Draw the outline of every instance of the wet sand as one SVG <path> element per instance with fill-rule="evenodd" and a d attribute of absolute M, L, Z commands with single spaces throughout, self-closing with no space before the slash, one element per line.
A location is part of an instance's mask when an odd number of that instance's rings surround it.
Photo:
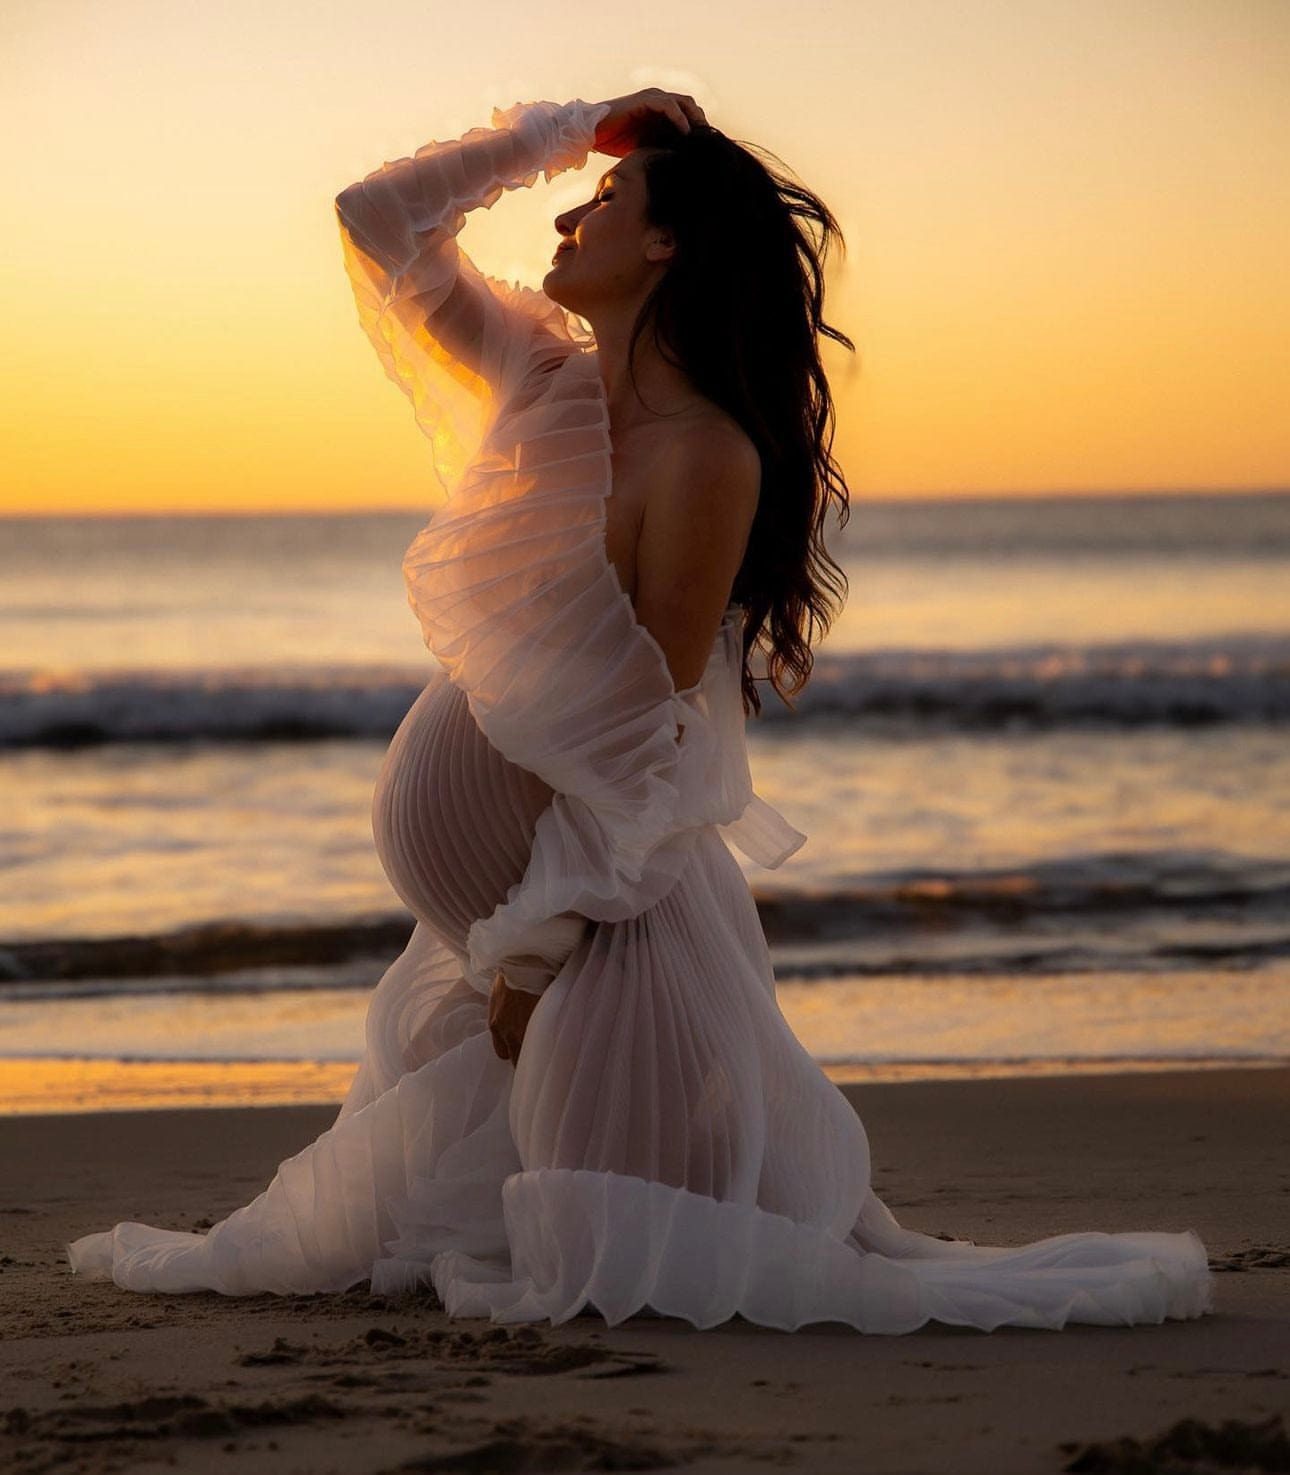
<path fill-rule="evenodd" d="M 431 1298 L 375 1299 L 364 1289 L 322 1297 L 142 1296 L 71 1277 L 62 1243 L 123 1219 L 198 1229 L 254 1198 L 280 1163 L 332 1124 L 336 1107 L 290 1106 L 120 1112 L 0 1118 L 0 1378 L 0 1468 L 22 1475 L 43 1471 L 223 1470 L 297 1472 L 642 1470 L 855 1472 L 1032 1475 L 1069 1468 L 1129 1470 L 1133 1446 L 1091 1454 L 1087 1446 L 1130 1438 L 1145 1446 L 1184 1419 L 1243 1422 L 1247 1450 L 1276 1433 L 1269 1421 L 1290 1407 L 1290 1070 L 1281 1068 L 842 1086 L 871 1138 L 875 1188 L 903 1223 L 925 1231 L 1007 1245 L 1074 1230 L 1196 1230 L 1215 1267 L 1215 1313 L 1195 1321 L 1129 1328 L 1074 1326 L 1056 1333 L 1006 1327 L 989 1334 L 934 1324 L 902 1337 L 866 1336 L 838 1323 L 784 1333 L 736 1320 L 703 1332 L 675 1319 L 636 1318 L 610 1330 L 598 1316 L 518 1328 L 447 1319 Z"/>

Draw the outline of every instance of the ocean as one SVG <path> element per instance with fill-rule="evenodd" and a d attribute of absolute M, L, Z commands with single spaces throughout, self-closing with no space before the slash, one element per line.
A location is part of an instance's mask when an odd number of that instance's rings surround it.
<path fill-rule="evenodd" d="M 741 860 L 762 910 L 785 1017 L 824 1070 L 845 1081 L 1284 1063 L 1290 1045 L 1290 493 L 880 502 L 860 501 L 829 545 L 849 576 L 850 597 L 792 711 L 763 687 L 763 715 L 748 722 L 755 784 L 810 839 L 778 872 Z M 422 521 L 415 513 L 362 515 L 0 519 L 0 1112 L 340 1098 L 361 1052 L 365 1000 L 412 925 L 375 859 L 368 810 L 384 747 L 432 669 L 401 585 L 400 556 Z"/>

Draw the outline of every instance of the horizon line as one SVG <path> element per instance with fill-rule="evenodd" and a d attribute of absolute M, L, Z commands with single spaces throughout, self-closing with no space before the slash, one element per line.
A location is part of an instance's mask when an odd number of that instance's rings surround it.
<path fill-rule="evenodd" d="M 911 504 L 995 504 L 1003 502 L 1146 500 L 1185 500 L 1198 497 L 1273 497 L 1290 495 L 1290 484 L 1240 487 L 1047 489 L 1038 491 L 946 493 L 942 492 L 867 496 L 852 494 L 851 505 L 905 506 Z M 0 521 L 51 520 L 62 518 L 97 519 L 235 517 L 356 517 L 410 515 L 428 515 L 437 509 L 409 504 L 379 506 L 198 507 L 59 509 L 0 509 Z"/>

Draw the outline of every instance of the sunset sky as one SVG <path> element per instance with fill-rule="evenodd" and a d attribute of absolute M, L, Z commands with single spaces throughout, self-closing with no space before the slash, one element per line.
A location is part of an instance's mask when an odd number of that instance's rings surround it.
<path fill-rule="evenodd" d="M 773 151 L 832 207 L 848 240 L 847 259 L 833 261 L 826 318 L 855 339 L 858 356 L 825 345 L 839 413 L 835 451 L 856 496 L 1282 487 L 1290 485 L 1290 169 L 1290 5 L 1281 0 L 761 0 L 603 7 L 505 3 L 444 5 L 391 0 L 374 10 L 335 0 L 9 0 L 0 16 L 0 127 L 6 246 L 0 265 L 0 431 L 3 447 L 0 511 L 87 511 L 420 507 L 429 447 L 359 327 L 332 210 L 334 195 L 381 163 L 490 121 L 491 108 L 534 99 L 601 101 L 651 84 L 692 92 L 718 127 Z M 553 216 L 586 196 L 609 160 L 593 153 L 584 172 L 511 194 L 468 222 L 461 245 L 485 271 L 539 285 L 555 239 Z"/>

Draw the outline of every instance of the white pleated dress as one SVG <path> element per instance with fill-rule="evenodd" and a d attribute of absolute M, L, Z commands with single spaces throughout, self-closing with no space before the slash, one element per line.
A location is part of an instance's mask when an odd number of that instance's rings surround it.
<path fill-rule="evenodd" d="M 893 1335 L 936 1321 L 973 1327 L 1156 1323 L 1213 1309 L 1206 1250 L 1194 1232 L 1067 1233 L 1015 1248 L 943 1240 L 903 1228 L 871 1190 L 868 1138 L 858 1117 L 793 1035 L 777 1006 L 771 962 L 754 901 L 730 844 L 764 867 L 781 865 L 806 839 L 753 791 L 740 693 L 742 608 L 728 607 L 701 682 L 678 693 L 659 644 L 639 622 L 604 548 L 605 505 L 612 492 L 608 411 L 593 341 L 545 294 L 484 276 L 458 248 L 467 211 L 585 161 L 607 104 L 517 104 L 484 127 L 385 165 L 336 198 L 342 246 L 362 325 L 432 444 L 433 514 L 403 561 L 410 600 L 439 667 L 397 731 L 375 789 L 372 824 L 381 862 L 417 922 L 408 946 L 374 989 L 363 1058 L 333 1127 L 280 1166 L 265 1191 L 202 1235 L 126 1222 L 66 1246 L 73 1271 L 140 1292 L 336 1292 L 364 1282 L 383 1294 L 433 1287 L 451 1316 L 560 1323 L 590 1307 L 612 1325 L 645 1309 L 710 1327 L 736 1315 L 783 1330 L 826 1320 Z M 487 1023 L 488 993 L 499 968 L 513 985 L 539 993 L 516 1065 L 496 1055 Z"/>

